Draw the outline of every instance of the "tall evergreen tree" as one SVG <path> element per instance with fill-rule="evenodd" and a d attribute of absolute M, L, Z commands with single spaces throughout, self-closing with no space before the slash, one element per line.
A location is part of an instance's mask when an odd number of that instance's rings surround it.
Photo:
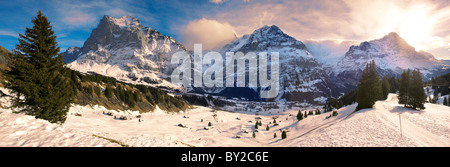
<path fill-rule="evenodd" d="M 381 80 L 382 88 L 382 92 L 383 96 L 382 100 L 388 99 L 387 98 L 388 94 L 389 94 L 391 89 L 390 86 L 389 82 L 387 77 L 383 77 L 382 82 Z"/>
<path fill-rule="evenodd" d="M 299 110 L 297 114 L 297 120 L 299 120 L 299 121 L 303 119 L 303 115 L 301 111 Z"/>
<path fill-rule="evenodd" d="M 113 94 L 113 88 L 109 86 L 105 88 L 105 96 L 108 98 L 112 98 Z"/>
<path fill-rule="evenodd" d="M 434 90 L 433 93 L 433 103 L 435 104 L 439 104 L 439 95 L 437 89 L 432 89 Z"/>
<path fill-rule="evenodd" d="M 404 107 L 407 107 L 407 105 L 409 102 L 409 97 L 408 93 L 410 84 L 410 72 L 409 68 L 406 72 L 405 69 L 401 75 L 401 76 L 399 84 L 399 95 L 398 93 L 399 104 L 404 104 Z"/>
<path fill-rule="evenodd" d="M 94 86 L 94 93 L 98 96 L 100 96 L 101 92 L 101 88 L 98 86 Z"/>
<path fill-rule="evenodd" d="M 423 88 L 423 83 L 421 74 L 419 70 L 413 70 L 412 75 L 412 76 L 409 88 L 409 104 L 411 108 L 420 110 L 425 109 L 424 104 L 426 101 L 426 95 Z"/>
<path fill-rule="evenodd" d="M 398 99 L 399 97 L 399 104 L 404 104 L 404 108 L 405 107 L 416 109 L 425 109 L 424 104 L 426 101 L 427 97 L 423 88 L 424 87 L 421 74 L 419 70 L 413 70 L 411 75 L 411 71 L 408 69 L 407 71 L 403 71 L 400 81 Z M 429 97 L 429 101 L 433 102 L 436 100 L 434 99 L 430 99 Z"/>
<path fill-rule="evenodd" d="M 282 131 L 281 138 L 284 139 L 287 137 L 286 131 Z"/>
<path fill-rule="evenodd" d="M 66 116 L 74 96 L 74 92 L 70 77 L 62 61 L 63 55 L 58 53 L 60 49 L 57 45 L 56 37 L 46 16 L 39 10 L 36 17 L 32 21 L 33 25 L 32 29 L 27 27 L 24 35 L 19 34 L 19 43 L 13 53 L 11 59 L 10 70 L 4 74 L 7 82 L 4 83 L 5 87 L 12 90 L 12 92 L 15 96 L 12 101 L 12 106 L 20 110 L 16 112 L 22 112 L 48 121 L 54 123 L 62 123 L 66 120 Z"/>
<path fill-rule="evenodd" d="M 391 77 L 387 80 L 389 81 L 390 89 L 390 93 L 397 93 L 397 92 L 399 88 L 399 86 L 398 79 L 394 77 Z"/>
<path fill-rule="evenodd" d="M 382 98 L 382 94 L 381 85 L 380 81 L 379 76 L 376 70 L 376 65 L 374 61 L 372 60 L 371 62 L 367 64 L 365 69 L 363 70 L 359 85 L 358 86 L 358 91 L 356 100 L 358 103 L 358 107 L 357 105 L 356 110 L 359 110 L 365 108 L 372 108 L 376 101 Z"/>
<path fill-rule="evenodd" d="M 449 98 L 447 100 L 447 106 L 450 106 L 450 95 Z"/>

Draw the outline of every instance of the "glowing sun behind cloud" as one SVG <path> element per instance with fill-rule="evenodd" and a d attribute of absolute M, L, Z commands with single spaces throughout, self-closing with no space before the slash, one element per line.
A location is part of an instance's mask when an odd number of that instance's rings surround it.
<path fill-rule="evenodd" d="M 444 42 L 444 38 L 436 36 L 436 32 L 446 26 L 438 25 L 440 21 L 448 19 L 450 13 L 446 10 L 448 7 L 437 6 L 429 1 L 352 1 L 348 1 L 347 4 L 351 9 L 350 16 L 353 22 L 352 30 L 358 34 L 367 34 L 366 39 L 373 39 L 380 38 L 391 32 L 396 32 L 417 50 L 427 50 L 442 44 Z"/>
<path fill-rule="evenodd" d="M 430 8 L 426 8 L 417 6 L 417 7 L 412 8 L 407 11 L 403 14 L 403 19 L 399 23 L 397 31 L 408 43 L 416 48 L 416 50 L 423 50 L 427 48 L 427 43 L 436 39 L 437 38 L 433 38 L 432 34 L 433 26 L 436 19 L 428 15 Z"/>

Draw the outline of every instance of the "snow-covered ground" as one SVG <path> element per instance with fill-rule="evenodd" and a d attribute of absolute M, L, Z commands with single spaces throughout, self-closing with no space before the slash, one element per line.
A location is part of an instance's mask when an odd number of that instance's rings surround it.
<path fill-rule="evenodd" d="M 426 109 L 422 111 L 408 109 L 398 104 L 398 100 L 395 94 L 389 94 L 387 101 L 379 101 L 374 105 L 374 109 L 364 109 L 352 114 L 346 118 L 336 120 L 310 134 L 305 136 L 302 141 L 295 141 L 296 146 L 366 146 L 401 147 L 405 146 L 436 147 L 446 147 L 450 146 L 450 107 L 433 104 L 425 104 Z M 352 110 L 356 107 L 356 103 L 341 110 L 340 114 L 347 109 L 352 108 Z"/>
<path fill-rule="evenodd" d="M 379 146 L 383 147 L 400 146 L 450 146 L 450 107 L 434 104 L 425 104 L 426 110 L 419 111 L 403 108 L 398 102 L 396 95 L 390 94 L 386 101 L 379 101 L 374 105 L 374 109 L 365 109 L 352 114 L 356 104 L 339 109 L 337 116 L 326 119 L 332 112 L 309 116 L 300 121 L 296 120 L 297 110 L 290 110 L 274 115 L 259 115 L 216 110 L 199 106 L 181 113 L 167 113 L 159 109 L 151 113 L 140 114 L 132 111 L 113 111 L 97 106 L 72 106 L 66 121 L 63 125 L 54 124 L 22 114 L 14 114 L 8 109 L 0 109 L 0 146 L 120 146 L 119 144 L 135 147 L 160 146 L 180 147 L 225 146 L 242 146 L 246 147 L 271 146 L 283 147 L 312 146 L 328 146 L 332 147 L 347 146 Z M 260 120 L 262 124 L 259 128 L 255 138 L 252 137 L 256 120 Z M 287 138 L 282 140 L 280 130 L 287 130 Z M 4 106 L 9 102 L 1 97 L 0 104 Z M 120 116 L 127 116 L 127 120 L 119 120 Z M 276 117 L 277 127 L 273 122 Z M 208 128 L 209 121 L 213 126 Z M 266 131 L 266 125 L 271 129 Z M 277 137 L 273 138 L 275 132 Z"/>

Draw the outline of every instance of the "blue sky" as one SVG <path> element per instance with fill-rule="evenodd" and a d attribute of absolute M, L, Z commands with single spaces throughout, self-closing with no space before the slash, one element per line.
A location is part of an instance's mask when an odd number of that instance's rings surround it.
<path fill-rule="evenodd" d="M 93 1 L 73 0 L 48 0 L 42 1 L 20 0 L 1 0 L 0 21 L 1 19 L 0 30 L 0 45 L 9 50 L 13 49 L 18 40 L 18 33 L 24 34 L 26 27 L 31 27 L 31 20 L 40 9 L 49 19 L 58 38 L 59 46 L 63 49 L 72 46 L 81 46 L 104 15 L 109 15 L 114 17 L 118 17 L 126 15 L 132 15 L 138 18 L 144 26 L 150 27 L 159 31 L 176 39 L 180 39 L 180 33 L 177 29 L 192 20 L 201 19 L 205 13 L 213 11 L 222 6 L 206 1 L 185 1 L 181 0 L 149 1 L 121 1 L 99 0 Z"/>
<path fill-rule="evenodd" d="M 277 25 L 286 33 L 301 41 L 312 40 L 332 40 L 338 43 L 344 41 L 364 41 L 381 38 L 390 32 L 396 32 L 418 50 L 428 51 L 440 59 L 450 59 L 450 2 L 446 0 L 420 0 L 416 1 L 404 0 L 313 0 L 199 0 L 195 1 L 181 0 L 164 0 L 154 1 L 132 0 L 98 0 L 94 1 L 80 0 L 47 0 L 43 1 L 23 0 L 0 0 L 0 21 L 0 45 L 9 50 L 13 49 L 17 41 L 18 33 L 24 33 L 26 27 L 31 27 L 31 20 L 36 14 L 38 10 L 42 10 L 52 23 L 59 45 L 63 49 L 73 46 L 81 47 L 104 14 L 116 17 L 127 15 L 132 15 L 138 18 L 143 26 L 150 27 L 174 38 L 189 47 L 193 42 L 202 42 L 205 46 L 213 48 L 240 36 L 250 33 L 256 29 L 265 25 Z"/>

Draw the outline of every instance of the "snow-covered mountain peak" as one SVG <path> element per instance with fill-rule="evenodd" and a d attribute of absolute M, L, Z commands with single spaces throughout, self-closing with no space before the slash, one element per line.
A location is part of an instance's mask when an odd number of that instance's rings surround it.
<path fill-rule="evenodd" d="M 237 39 L 226 45 L 221 49 L 221 52 L 230 51 L 234 52 L 237 51 L 241 51 L 245 53 L 248 52 L 264 52 L 279 51 L 284 52 L 295 53 L 293 55 L 309 57 L 312 58 L 312 56 L 306 51 L 306 47 L 303 43 L 288 35 L 283 32 L 280 28 L 275 25 L 270 26 L 266 25 L 256 30 L 252 34 L 242 36 L 241 38 Z M 281 53 L 280 56 L 284 56 Z"/>
<path fill-rule="evenodd" d="M 439 60 L 435 59 L 433 55 L 423 51 L 417 52 L 414 47 L 410 46 L 407 42 L 395 32 L 391 32 L 382 38 L 363 42 L 358 45 L 351 46 L 344 56 L 333 70 L 334 75 L 333 78 L 336 79 L 335 83 L 339 83 L 356 86 L 358 84 L 361 73 L 368 62 L 374 60 L 378 68 L 377 71 L 382 76 L 399 76 L 403 70 L 410 69 L 417 69 L 421 70 L 422 74 L 428 75 L 439 69 L 441 64 Z"/>
<path fill-rule="evenodd" d="M 386 35 L 381 39 L 392 39 L 390 40 L 404 39 L 402 38 L 395 32 L 390 32 L 390 33 Z"/>
<path fill-rule="evenodd" d="M 138 19 L 131 15 L 125 16 L 123 16 L 119 18 L 112 17 L 108 15 L 104 15 L 104 18 L 101 20 L 104 20 L 114 24 L 120 27 L 121 28 L 128 28 L 126 27 L 132 28 L 142 26 L 140 23 L 140 21 Z"/>
<path fill-rule="evenodd" d="M 392 32 L 387 35 L 379 39 L 363 42 L 359 45 L 355 46 L 351 46 L 349 50 L 346 54 L 342 63 L 340 64 L 347 66 L 345 62 L 353 64 L 348 66 L 356 67 L 362 69 L 367 62 L 374 60 L 379 67 L 383 69 L 409 69 L 407 68 L 416 69 L 414 68 L 422 69 L 429 68 L 435 66 L 438 61 L 431 55 L 427 53 L 423 52 L 418 52 L 396 33 Z M 359 64 L 355 66 L 355 62 L 358 62 Z"/>
<path fill-rule="evenodd" d="M 372 42 L 381 42 L 393 44 L 400 46 L 403 49 L 414 49 L 414 47 L 410 46 L 405 39 L 400 36 L 400 35 L 395 32 L 391 32 L 380 39 L 372 40 Z"/>
<path fill-rule="evenodd" d="M 409 45 L 406 40 L 401 37 L 396 33 L 394 32 L 392 32 L 382 38 L 375 40 L 369 41 L 379 45 L 383 45 L 387 47 L 389 47 L 390 50 L 395 50 L 399 52 L 401 51 L 404 52 L 415 52 L 415 48 Z"/>
<path fill-rule="evenodd" d="M 268 26 L 269 25 L 264 25 L 264 26 L 254 31 L 254 33 L 258 32 L 262 34 L 268 35 L 273 34 L 284 34 L 278 26 L 274 25 Z"/>
<path fill-rule="evenodd" d="M 87 72 L 92 71 L 104 75 L 110 76 L 123 81 L 140 83 L 159 84 L 168 87 L 172 85 L 164 80 L 174 68 L 170 63 L 170 58 L 173 53 L 180 51 L 186 51 L 185 47 L 169 36 L 163 35 L 159 32 L 148 27 L 141 25 L 138 19 L 130 15 L 117 18 L 105 15 L 100 21 L 97 27 L 92 32 L 90 36 L 80 49 L 73 48 L 64 53 L 65 57 L 64 61 L 68 63 L 68 67 L 83 72 Z"/>
<path fill-rule="evenodd" d="M 305 49 L 305 47 L 303 43 L 288 35 L 283 32 L 280 28 L 275 25 L 269 26 L 266 25 L 254 31 L 249 37 L 249 41 L 251 44 L 255 44 L 259 45 L 264 48 L 264 47 L 269 46 L 293 46 L 298 47 L 301 49 Z"/>
<path fill-rule="evenodd" d="M 241 38 L 237 39 L 226 45 L 221 49 L 220 53 L 231 52 L 242 52 L 245 54 L 249 52 L 253 52 L 257 53 L 262 52 L 279 52 L 279 67 L 280 71 L 279 78 L 280 91 L 276 99 L 278 100 L 299 101 L 317 102 L 316 98 L 329 97 L 334 94 L 332 85 L 327 77 L 326 73 L 319 62 L 308 52 L 304 43 L 286 34 L 278 27 L 274 25 L 270 26 L 266 25 L 254 31 L 251 34 L 242 36 Z M 239 89 L 228 88 L 222 91 L 221 95 L 227 96 L 242 95 L 243 91 Z M 250 99 L 259 99 L 250 96 L 251 93 L 246 93 L 244 97 Z M 260 90 L 255 88 L 254 92 L 258 92 Z"/>
<path fill-rule="evenodd" d="M 79 52 L 80 48 L 75 46 L 72 46 L 70 47 L 66 50 L 68 54 L 69 53 L 72 54 L 72 53 L 77 52 Z"/>

